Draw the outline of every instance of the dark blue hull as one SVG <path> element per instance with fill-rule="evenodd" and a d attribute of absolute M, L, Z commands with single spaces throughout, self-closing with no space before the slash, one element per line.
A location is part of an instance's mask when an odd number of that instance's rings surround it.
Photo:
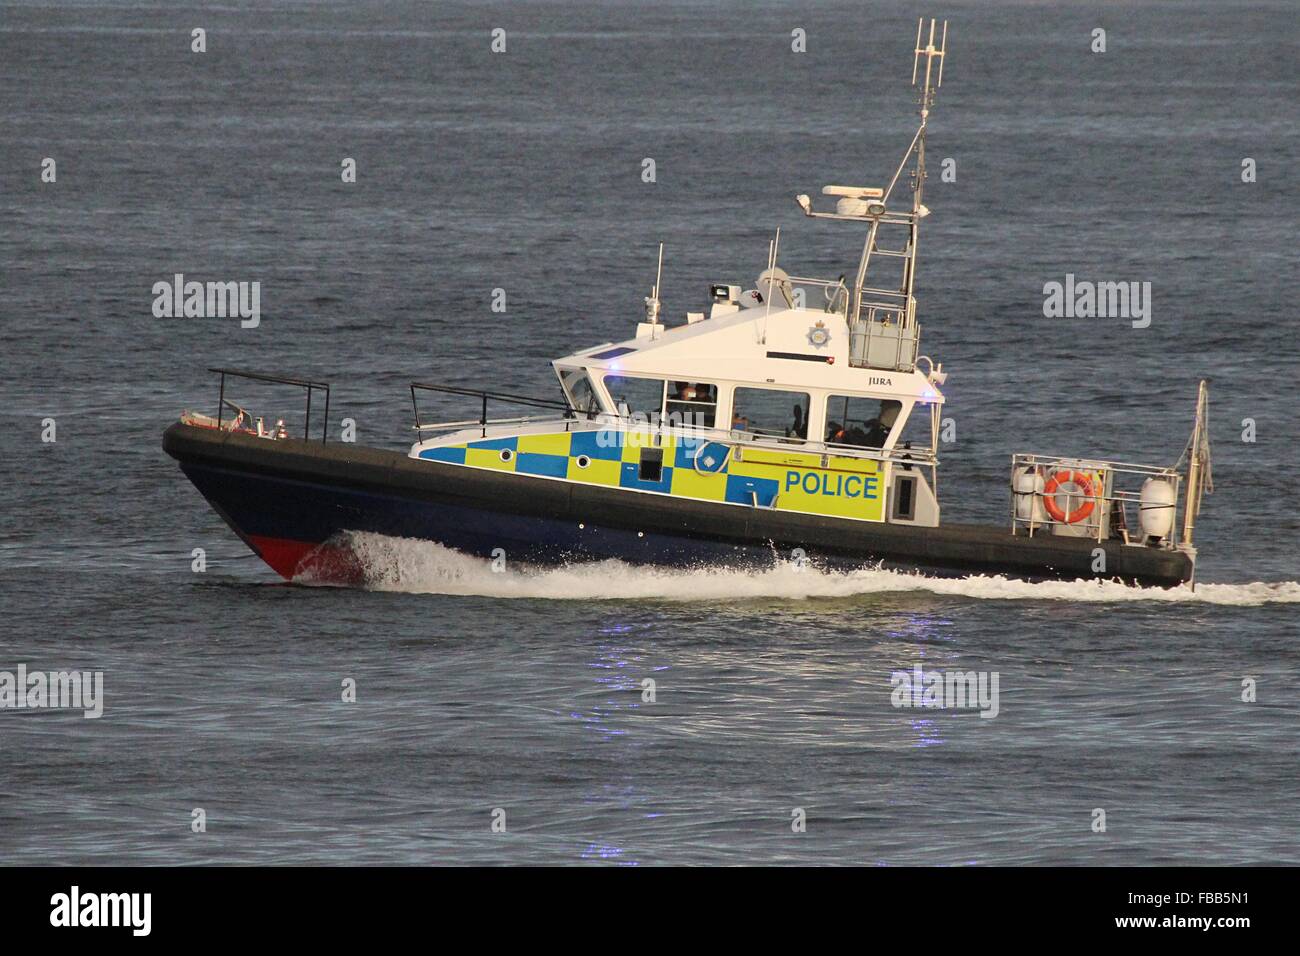
<path fill-rule="evenodd" d="M 431 541 L 471 555 L 491 558 L 502 552 L 508 560 L 532 563 L 561 563 L 577 560 L 619 559 L 630 562 L 676 565 L 769 565 L 778 559 L 773 547 L 721 543 L 704 538 L 611 528 L 592 523 L 516 514 L 454 503 L 436 503 L 380 492 L 336 487 L 315 482 L 258 475 L 207 465 L 181 465 L 186 476 L 240 535 L 248 539 L 301 543 L 306 551 L 321 544 L 337 542 L 348 533 L 363 532 Z"/>
<path fill-rule="evenodd" d="M 762 566 L 804 558 L 819 566 L 850 567 L 874 566 L 947 575 L 1002 574 L 1031 580 L 1093 577 L 1094 548 L 1106 550 L 1108 577 L 1140 584 L 1172 586 L 1190 579 L 1192 565 L 1184 554 L 1071 538 L 1014 536 L 1004 529 L 971 527 L 915 528 L 643 493 L 417 459 L 392 451 L 291 440 L 274 441 L 177 423 L 165 432 L 164 447 L 202 494 L 254 551 L 286 579 L 306 573 L 350 581 L 364 580 L 364 571 L 345 553 L 348 534 L 358 532 L 431 541 L 468 554 L 514 562 L 543 563 L 609 559 L 685 567 Z"/>

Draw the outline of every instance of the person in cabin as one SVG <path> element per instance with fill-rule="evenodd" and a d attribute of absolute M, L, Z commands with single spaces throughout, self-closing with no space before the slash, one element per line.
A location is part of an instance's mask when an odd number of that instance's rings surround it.
<path fill-rule="evenodd" d="M 882 399 L 877 417 L 862 422 L 842 424 L 828 419 L 825 442 L 867 448 L 881 448 L 891 432 L 899 414 L 901 406 L 898 402 Z"/>
<path fill-rule="evenodd" d="M 883 400 L 880 403 L 880 410 L 877 417 L 865 423 L 865 431 L 861 444 L 867 447 L 879 448 L 883 446 L 893 428 L 901 409 L 901 404 L 895 401 Z"/>
<path fill-rule="evenodd" d="M 829 443 L 861 447 L 865 447 L 868 439 L 867 432 L 862 428 L 852 424 L 845 424 L 832 420 L 828 420 L 827 424 L 825 441 Z"/>
<path fill-rule="evenodd" d="M 787 437 L 806 438 L 806 430 L 803 415 L 803 410 L 801 405 L 797 403 L 793 406 L 793 414 L 792 427 L 787 430 Z"/>
<path fill-rule="evenodd" d="M 669 419 L 673 424 L 709 427 L 713 426 L 713 411 L 706 406 L 716 403 L 714 387 L 709 385 L 686 382 L 673 382 L 667 406 Z"/>

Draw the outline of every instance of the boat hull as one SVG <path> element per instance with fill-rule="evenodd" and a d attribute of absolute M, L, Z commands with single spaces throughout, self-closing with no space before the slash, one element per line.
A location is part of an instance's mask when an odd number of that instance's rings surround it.
<path fill-rule="evenodd" d="M 1183 553 L 1056 536 L 1014 537 L 1007 529 L 966 526 L 915 528 L 643 493 L 411 458 L 402 453 L 347 444 L 261 439 L 250 435 L 176 423 L 165 431 L 163 446 L 207 500 L 254 552 L 286 580 L 305 575 L 341 583 L 363 583 L 365 572 L 345 545 L 349 534 L 359 532 L 426 540 L 484 558 L 502 555 L 513 562 L 542 563 L 610 559 L 687 567 L 770 565 L 802 554 L 818 566 L 876 566 L 950 575 L 999 574 L 1032 580 L 1104 577 L 1141 585 L 1174 586 L 1191 579 L 1192 563 Z M 1106 573 L 1093 573 L 1094 548 L 1106 550 Z"/>

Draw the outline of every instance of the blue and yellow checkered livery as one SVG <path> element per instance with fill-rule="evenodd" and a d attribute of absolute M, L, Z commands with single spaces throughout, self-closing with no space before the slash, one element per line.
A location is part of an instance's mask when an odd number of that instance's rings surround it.
<path fill-rule="evenodd" d="M 493 438 L 427 448 L 418 453 L 421 459 L 658 494 L 873 521 L 882 521 L 884 496 L 879 461 L 778 449 L 664 433 L 660 434 L 610 428 Z"/>

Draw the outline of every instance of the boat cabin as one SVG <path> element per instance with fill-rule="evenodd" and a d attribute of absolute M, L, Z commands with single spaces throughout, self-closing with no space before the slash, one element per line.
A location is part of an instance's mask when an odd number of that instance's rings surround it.
<path fill-rule="evenodd" d="M 519 471 L 537 467 L 542 476 L 615 485 L 622 488 L 868 520 L 935 526 L 940 520 L 935 491 L 942 373 L 933 366 L 924 374 L 909 354 L 903 364 L 894 356 L 881 368 L 855 356 L 851 318 L 830 299 L 825 309 L 769 305 L 758 288 L 741 295 L 737 286 L 714 286 L 711 316 L 695 315 L 672 328 L 655 321 L 640 324 L 636 337 L 583 350 L 553 362 L 565 398 L 566 414 L 562 420 L 510 420 L 421 442 L 412 451 L 412 456 Z"/>
<path fill-rule="evenodd" d="M 754 307 L 670 328 L 618 344 L 608 343 L 559 359 L 553 363 L 570 406 L 589 416 L 602 415 L 624 423 L 703 429 L 740 441 L 764 441 L 880 456 L 906 443 L 915 451 L 933 453 L 937 412 L 944 398 L 932 379 L 914 368 L 905 371 L 856 366 L 848 361 L 848 327 L 842 315 L 805 308 L 766 310 Z M 922 420 L 923 428 L 908 427 L 915 417 Z"/>

